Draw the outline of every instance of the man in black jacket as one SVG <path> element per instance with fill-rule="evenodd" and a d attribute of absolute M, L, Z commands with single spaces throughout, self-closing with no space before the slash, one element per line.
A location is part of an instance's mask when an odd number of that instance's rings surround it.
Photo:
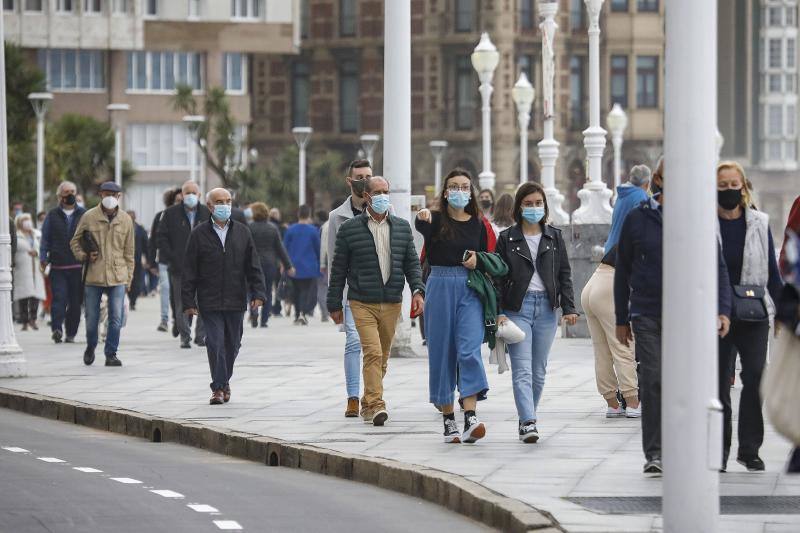
<path fill-rule="evenodd" d="M 209 192 L 207 203 L 209 210 L 213 210 L 212 219 L 200 225 L 193 230 L 186 249 L 182 281 L 182 300 L 184 312 L 188 315 L 203 315 L 206 328 L 206 344 L 212 380 L 211 385 L 212 393 L 210 404 L 221 404 L 230 400 L 231 391 L 229 382 L 232 376 L 234 363 L 241 344 L 244 315 L 247 306 L 248 290 L 252 297 L 249 308 L 256 308 L 263 305 L 265 298 L 264 280 L 259 258 L 250 232 L 247 226 L 231 219 L 231 195 L 227 190 L 219 188 Z"/>
<path fill-rule="evenodd" d="M 175 308 L 175 318 L 181 339 L 181 348 L 191 348 L 191 317 L 187 317 L 182 311 L 184 307 L 182 302 L 181 281 L 185 250 L 192 229 L 209 220 L 210 213 L 207 207 L 200 204 L 198 185 L 192 181 L 186 181 L 182 187 L 182 203 L 166 209 L 159 224 L 158 231 L 158 247 L 160 254 L 160 260 L 168 265 L 170 287 Z M 205 346 L 205 335 L 203 318 L 198 317 L 195 332 L 195 343 L 200 346 Z"/>

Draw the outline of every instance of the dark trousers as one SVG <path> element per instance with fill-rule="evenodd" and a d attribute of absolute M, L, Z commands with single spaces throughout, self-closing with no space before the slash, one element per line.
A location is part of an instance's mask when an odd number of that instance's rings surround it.
<path fill-rule="evenodd" d="M 192 318 L 183 312 L 181 282 L 181 277 L 171 273 L 169 274 L 170 284 L 170 289 L 172 297 L 174 319 L 176 323 L 182 342 L 191 342 L 191 326 Z M 206 334 L 204 327 L 204 318 L 196 316 L 195 341 L 201 341 L 205 338 Z"/>
<path fill-rule="evenodd" d="M 262 261 L 261 263 L 265 284 L 265 294 L 266 298 L 264 304 L 261 308 L 261 312 L 260 325 L 264 326 L 268 323 L 269 317 L 273 310 L 272 303 L 272 290 L 278 275 L 278 270 L 277 266 L 270 262 Z M 251 319 L 258 317 L 259 310 L 257 309 L 250 311 Z"/>
<path fill-rule="evenodd" d="M 65 326 L 65 336 L 71 338 L 76 336 L 80 322 L 83 287 L 82 286 L 82 269 L 51 269 L 49 277 L 50 277 L 52 295 L 51 314 L 51 331 L 62 331 L 62 326 Z"/>
<path fill-rule="evenodd" d="M 307 315 L 311 314 L 316 303 L 316 277 L 309 279 L 292 279 L 295 314 L 296 320 L 301 315 Z"/>
<path fill-rule="evenodd" d="M 39 299 L 34 297 L 19 299 L 20 311 L 20 319 L 22 323 L 27 324 L 36 322 L 39 304 Z"/>
<path fill-rule="evenodd" d="M 130 289 L 128 293 L 129 302 L 131 309 L 134 309 L 139 296 L 143 291 L 145 281 L 143 268 L 140 262 L 135 267 Z"/>
<path fill-rule="evenodd" d="M 233 366 L 241 345 L 244 315 L 243 311 L 206 311 L 202 313 L 206 329 L 206 344 L 209 364 L 212 380 L 210 386 L 213 391 L 225 389 L 228 385 L 233 373 Z"/>
<path fill-rule="evenodd" d="M 732 411 L 730 391 L 730 370 L 732 361 L 738 351 L 742 367 L 740 376 L 742 384 L 739 407 L 738 428 L 739 447 L 737 456 L 746 459 L 757 456 L 764 438 L 764 426 L 759 388 L 766 360 L 769 331 L 769 321 L 755 322 L 733 321 L 728 335 L 719 341 L 719 399 L 723 406 L 724 423 L 723 430 L 723 463 L 727 462 L 729 456 L 732 438 Z"/>
<path fill-rule="evenodd" d="M 662 381 L 661 366 L 662 356 L 661 343 L 662 333 L 661 318 L 638 316 L 632 319 L 632 328 L 635 339 L 635 356 L 638 363 L 638 373 L 639 395 L 641 401 L 642 413 L 641 419 L 642 427 L 642 441 L 644 454 L 648 461 L 661 458 L 661 393 Z"/>
<path fill-rule="evenodd" d="M 787 469 L 787 473 L 800 473 L 800 447 L 795 447 L 791 455 Z"/>

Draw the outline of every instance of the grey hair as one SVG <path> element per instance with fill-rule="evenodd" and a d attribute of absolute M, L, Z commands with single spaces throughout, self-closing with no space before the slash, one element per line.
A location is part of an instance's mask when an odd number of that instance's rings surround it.
<path fill-rule="evenodd" d="M 365 192 L 370 193 L 372 189 L 373 183 L 377 180 L 381 180 L 386 181 L 387 185 L 389 185 L 389 189 L 391 190 L 391 184 L 387 177 L 381 176 L 373 176 L 366 179 L 365 188 Z"/>
<path fill-rule="evenodd" d="M 640 187 L 650 182 L 652 174 L 651 170 L 648 166 L 644 165 L 637 165 L 632 167 L 629 174 L 629 180 L 631 184 Z"/>
<path fill-rule="evenodd" d="M 77 190 L 76 184 L 70 181 L 62 181 L 58 186 L 56 191 L 58 195 L 60 195 L 65 187 L 71 186 Z"/>

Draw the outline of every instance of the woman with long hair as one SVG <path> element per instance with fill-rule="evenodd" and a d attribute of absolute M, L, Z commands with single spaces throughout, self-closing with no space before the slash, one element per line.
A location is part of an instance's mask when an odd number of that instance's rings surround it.
<path fill-rule="evenodd" d="M 31 214 L 24 213 L 17 216 L 15 220 L 17 245 L 15 253 L 13 273 L 13 300 L 19 303 L 21 321 L 23 325 L 23 330 L 31 329 L 38 330 L 37 322 L 36 324 L 39 302 L 46 299 L 45 285 L 39 259 L 40 239 L 40 234 L 33 226 Z"/>
<path fill-rule="evenodd" d="M 497 234 L 512 226 L 514 222 L 513 207 L 514 209 L 514 197 L 510 194 L 504 192 L 498 199 L 494 207 L 492 224 Z"/>
<path fill-rule="evenodd" d="M 439 198 L 439 209 L 432 211 L 425 209 L 418 211 L 415 227 L 425 237 L 425 247 L 431 270 L 427 283 L 424 316 L 429 355 L 429 380 L 430 402 L 441 409 L 444 423 L 444 442 L 449 443 L 472 443 L 485 436 L 486 428 L 476 415 L 477 397 L 489 390 L 481 353 L 481 346 L 484 336 L 484 310 L 477 293 L 467 286 L 468 273 L 477 267 L 476 252 L 488 251 L 488 238 L 486 226 L 482 220 L 470 174 L 464 169 L 455 169 L 446 176 Z M 464 433 L 459 432 L 453 411 L 454 391 L 457 387 L 463 400 L 464 414 Z"/>

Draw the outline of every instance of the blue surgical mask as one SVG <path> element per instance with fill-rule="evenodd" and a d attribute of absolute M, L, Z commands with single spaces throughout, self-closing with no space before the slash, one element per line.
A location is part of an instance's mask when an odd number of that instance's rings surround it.
<path fill-rule="evenodd" d="M 379 194 L 371 197 L 371 206 L 372 210 L 381 215 L 387 212 L 391 204 L 389 195 L 385 194 Z"/>
<path fill-rule="evenodd" d="M 183 204 L 192 209 L 196 207 L 198 203 L 198 196 L 193 193 L 189 193 L 183 197 Z"/>
<path fill-rule="evenodd" d="M 213 215 L 216 220 L 221 221 L 226 221 L 230 218 L 232 209 L 231 205 L 221 204 L 214 206 Z"/>
<path fill-rule="evenodd" d="M 545 207 L 522 207 L 522 218 L 526 221 L 532 224 L 538 223 L 544 218 L 545 214 Z"/>
<path fill-rule="evenodd" d="M 450 206 L 457 209 L 463 209 L 468 205 L 471 198 L 471 191 L 460 191 L 448 191 L 447 201 Z"/>

